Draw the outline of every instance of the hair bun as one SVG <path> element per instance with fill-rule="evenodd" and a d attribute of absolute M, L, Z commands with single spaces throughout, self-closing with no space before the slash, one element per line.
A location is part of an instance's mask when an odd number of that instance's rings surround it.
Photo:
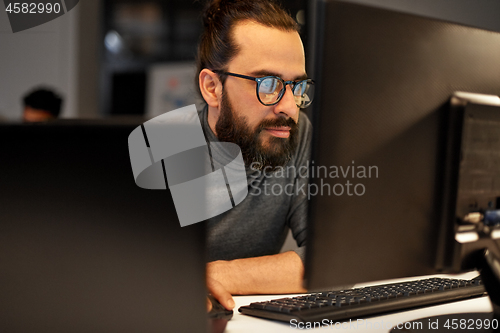
<path fill-rule="evenodd" d="M 217 16 L 221 13 L 226 13 L 230 10 L 232 6 L 234 6 L 239 3 L 244 4 L 244 1 L 238 0 L 210 0 L 207 1 L 204 13 L 203 22 L 205 26 L 209 25 L 211 22 L 216 21 Z"/>
<path fill-rule="evenodd" d="M 211 23 L 215 18 L 217 14 L 220 10 L 220 7 L 222 0 L 214 0 L 210 1 L 207 1 L 206 6 L 204 13 L 203 21 L 205 26 Z"/>

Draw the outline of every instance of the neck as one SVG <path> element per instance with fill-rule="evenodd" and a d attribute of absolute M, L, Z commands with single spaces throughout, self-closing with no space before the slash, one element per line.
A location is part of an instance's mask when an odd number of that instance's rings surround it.
<path fill-rule="evenodd" d="M 208 106 L 208 114 L 207 118 L 208 120 L 208 124 L 213 133 L 217 136 L 216 130 L 215 129 L 216 125 L 220 112 L 218 108 L 213 108 L 215 107 Z"/>

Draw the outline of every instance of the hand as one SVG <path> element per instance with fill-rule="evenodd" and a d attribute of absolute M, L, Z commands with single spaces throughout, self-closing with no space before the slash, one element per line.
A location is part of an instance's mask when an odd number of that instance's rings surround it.
<path fill-rule="evenodd" d="M 226 290 L 222 284 L 213 278 L 207 275 L 207 287 L 209 291 L 215 299 L 219 301 L 219 302 L 223 306 L 228 310 L 233 310 L 235 304 L 233 299 L 230 293 Z M 212 309 L 212 305 L 211 301 L 207 298 L 207 307 L 208 313 Z"/>

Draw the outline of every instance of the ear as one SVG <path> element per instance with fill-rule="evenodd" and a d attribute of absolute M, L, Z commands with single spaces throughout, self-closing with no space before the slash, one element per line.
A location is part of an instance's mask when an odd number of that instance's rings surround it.
<path fill-rule="evenodd" d="M 218 108 L 220 104 L 220 99 L 222 91 L 222 85 L 217 74 L 206 68 L 200 72 L 199 77 L 199 84 L 201 93 L 204 99 L 210 107 Z"/>

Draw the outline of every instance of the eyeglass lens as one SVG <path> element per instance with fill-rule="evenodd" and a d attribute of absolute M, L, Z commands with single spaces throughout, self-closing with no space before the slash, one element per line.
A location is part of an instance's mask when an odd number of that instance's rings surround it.
<path fill-rule="evenodd" d="M 259 91 L 259 97 L 262 103 L 267 104 L 273 104 L 277 102 L 282 96 L 284 92 L 283 86 L 283 82 L 276 78 L 268 77 L 270 78 L 266 78 L 260 82 Z M 297 107 L 307 107 L 312 101 L 314 85 L 305 80 L 301 81 L 295 85 L 293 93 Z"/>

